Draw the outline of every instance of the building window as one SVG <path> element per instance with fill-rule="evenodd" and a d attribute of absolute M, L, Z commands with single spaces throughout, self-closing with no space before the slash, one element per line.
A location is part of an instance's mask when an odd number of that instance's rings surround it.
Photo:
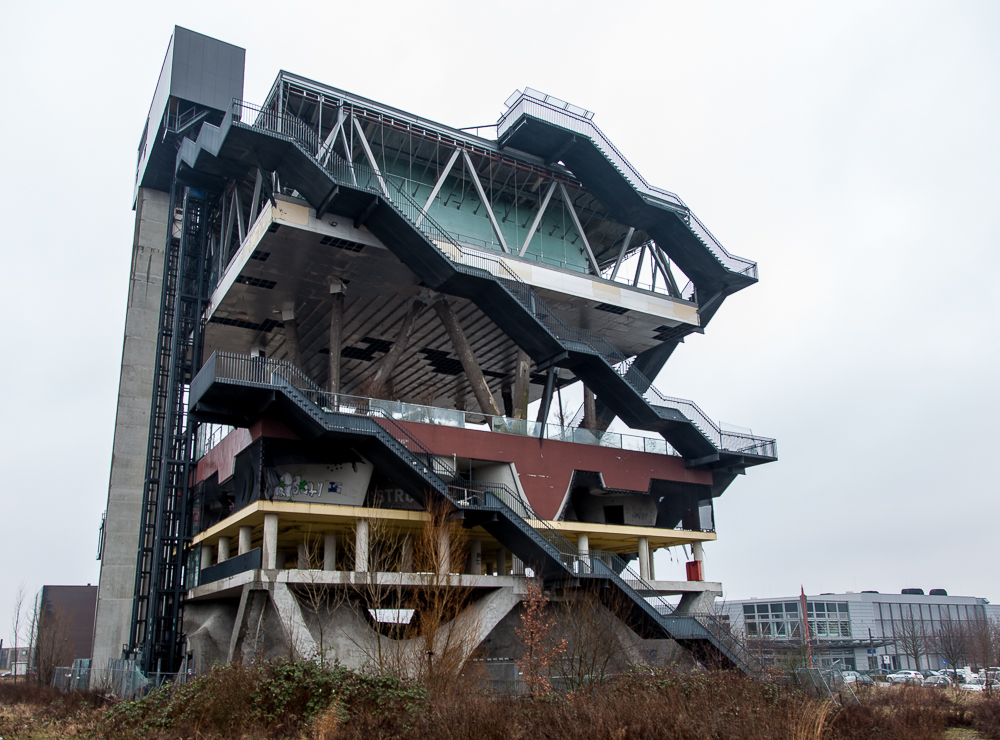
<path fill-rule="evenodd" d="M 743 606 L 747 635 L 753 637 L 771 637 L 780 639 L 801 638 L 799 607 L 798 602 L 792 602 L 747 604 Z"/>
<path fill-rule="evenodd" d="M 851 631 L 848 602 L 807 602 L 807 617 L 809 621 L 810 636 L 817 638 L 851 638 Z"/>

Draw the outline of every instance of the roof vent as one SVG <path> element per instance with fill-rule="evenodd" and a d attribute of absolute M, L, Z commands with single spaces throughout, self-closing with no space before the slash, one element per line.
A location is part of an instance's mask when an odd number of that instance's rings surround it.
<path fill-rule="evenodd" d="M 947 590 L 943 589 L 938 588 L 929 590 L 929 595 L 934 596 L 948 596 Z"/>
<path fill-rule="evenodd" d="M 905 588 L 901 590 L 901 595 L 925 595 L 923 589 L 919 588 Z"/>

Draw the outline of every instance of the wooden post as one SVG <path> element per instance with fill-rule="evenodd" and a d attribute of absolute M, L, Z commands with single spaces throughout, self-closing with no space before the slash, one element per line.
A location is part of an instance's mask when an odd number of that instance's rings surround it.
<path fill-rule="evenodd" d="M 479 365 L 452 309 L 446 300 L 442 299 L 435 302 L 433 306 L 448 334 L 465 372 L 482 413 L 495 416 L 503 416 L 494 399 Z"/>
<path fill-rule="evenodd" d="M 329 372 L 328 389 L 331 394 L 338 394 L 340 385 L 340 368 L 344 304 L 344 286 L 339 281 L 330 285 L 331 299 L 331 311 L 329 331 Z"/>
<path fill-rule="evenodd" d="M 530 358 L 522 349 L 518 347 L 515 372 L 515 381 L 513 393 L 513 418 L 526 420 L 529 400 L 530 362 Z"/>
<path fill-rule="evenodd" d="M 290 310 L 283 310 L 282 315 L 285 338 L 285 344 L 289 362 L 297 368 L 302 369 L 302 361 L 296 321 L 294 311 Z"/>
<path fill-rule="evenodd" d="M 372 379 L 373 395 L 381 395 L 389 385 L 390 378 L 398 362 L 406 348 L 413 332 L 414 322 L 425 306 L 423 300 L 415 299 L 412 304 L 401 325 L 395 341 L 389 351 L 383 358 L 379 364 Z"/>

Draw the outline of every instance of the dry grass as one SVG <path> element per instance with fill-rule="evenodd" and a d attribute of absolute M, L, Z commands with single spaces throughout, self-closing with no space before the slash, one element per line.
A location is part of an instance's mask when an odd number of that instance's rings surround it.
<path fill-rule="evenodd" d="M 887 740 L 1000 740 L 1000 697 L 957 694 L 914 688 L 863 692 L 859 703 L 823 701 L 799 691 L 722 672 L 700 673 L 665 672 L 624 677 L 595 692 L 582 692 L 535 701 L 489 694 L 470 685 L 442 694 L 428 692 L 423 686 L 384 676 L 361 676 L 339 668 L 324 670 L 306 663 L 270 663 L 248 668 L 233 666 L 218 669 L 186 686 L 158 692 L 138 702 L 122 702 L 112 707 L 93 694 L 63 694 L 34 685 L 0 683 L 0 738 L 26 740 L 71 737 L 170 740 L 196 738 L 200 740 L 290 738 L 301 740 L 369 740 L 373 738 L 432 738 L 443 740 L 518 740 L 522 738 L 644 740 L 846 740 L 876 738 Z"/>

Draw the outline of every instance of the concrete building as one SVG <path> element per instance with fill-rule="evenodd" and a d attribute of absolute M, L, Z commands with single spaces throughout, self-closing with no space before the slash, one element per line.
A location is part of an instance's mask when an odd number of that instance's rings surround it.
<path fill-rule="evenodd" d="M 943 589 L 933 589 L 926 595 L 919 589 L 905 589 L 899 594 L 883 594 L 873 590 L 856 593 L 807 595 L 804 620 L 801 596 L 725 602 L 724 612 L 734 630 L 775 661 L 791 654 L 801 657 L 805 650 L 806 622 L 817 667 L 864 671 L 880 669 L 941 669 L 947 667 L 935 636 L 941 632 L 942 624 L 970 625 L 1000 616 L 1000 607 L 991 604 L 984 598 L 948 595 Z M 965 660 L 974 662 L 971 649 Z"/>
<path fill-rule="evenodd" d="M 728 296 L 757 282 L 756 264 L 728 253 L 677 195 L 648 184 L 593 123 L 593 113 L 530 89 L 511 95 L 496 126 L 474 132 L 457 129 L 282 71 L 260 106 L 242 101 L 244 50 L 177 27 L 140 137 L 135 190 L 136 228 L 95 637 L 94 673 L 111 660 L 133 659 L 147 671 L 203 670 L 216 661 L 294 653 L 359 665 L 387 651 L 418 671 L 444 660 L 441 634 L 460 634 L 451 658 L 508 666 L 528 578 L 540 579 L 557 603 L 600 602 L 599 619 L 651 660 L 682 648 L 747 669 L 745 656 L 709 612 L 721 585 L 704 579 L 702 545 L 716 538 L 713 503 L 748 468 L 777 459 L 775 440 L 719 427 L 695 403 L 663 395 L 651 382 L 687 335 L 703 332 Z M 652 564 L 656 549 L 682 545 L 694 550 L 686 581 L 658 581 Z M 549 424 L 561 387 L 582 383 L 584 403 L 576 418 Z M 616 416 L 640 435 L 609 433 Z M 668 595 L 681 596 L 679 607 L 662 614 Z"/>

